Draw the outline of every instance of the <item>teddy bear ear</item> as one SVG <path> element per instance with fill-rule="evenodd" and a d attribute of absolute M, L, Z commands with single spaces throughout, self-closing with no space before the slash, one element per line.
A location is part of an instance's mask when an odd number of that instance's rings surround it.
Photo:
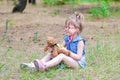
<path fill-rule="evenodd" d="M 56 41 L 57 40 L 53 37 L 52 36 L 51 43 L 55 43 Z"/>
<path fill-rule="evenodd" d="M 53 37 L 47 37 L 47 42 L 51 43 L 51 44 L 56 42 L 56 39 Z"/>

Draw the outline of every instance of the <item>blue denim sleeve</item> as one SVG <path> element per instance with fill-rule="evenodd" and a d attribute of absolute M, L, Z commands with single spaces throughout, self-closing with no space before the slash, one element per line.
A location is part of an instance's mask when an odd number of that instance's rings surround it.
<path fill-rule="evenodd" d="M 68 40 L 68 36 L 66 34 L 63 38 L 66 43 Z"/>

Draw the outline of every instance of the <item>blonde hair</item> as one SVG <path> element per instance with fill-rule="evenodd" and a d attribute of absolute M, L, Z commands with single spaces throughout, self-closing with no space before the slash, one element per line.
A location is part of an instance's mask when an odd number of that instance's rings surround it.
<path fill-rule="evenodd" d="M 80 32 L 82 32 L 83 28 L 84 21 L 84 17 L 82 13 L 78 13 L 76 12 L 68 18 L 65 22 L 65 25 L 67 25 L 71 23 L 76 27 L 78 27 Z"/>

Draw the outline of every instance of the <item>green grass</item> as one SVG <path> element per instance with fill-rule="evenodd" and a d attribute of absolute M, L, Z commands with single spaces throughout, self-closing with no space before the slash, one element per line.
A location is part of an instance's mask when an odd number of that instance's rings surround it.
<path fill-rule="evenodd" d="M 29 62 L 37 58 L 42 57 L 44 56 L 42 55 L 41 55 L 37 52 L 32 53 L 25 51 L 17 50 L 10 47 L 6 47 L 7 44 L 5 44 L 8 38 L 4 40 L 3 41 L 1 35 L 0 38 L 0 79 L 3 80 L 13 80 L 11 79 L 18 80 L 57 80 L 119 80 L 120 78 L 120 44 L 119 46 L 120 41 L 119 26 L 115 26 L 115 27 L 112 32 L 114 32 L 111 34 L 106 32 L 95 34 L 93 34 L 95 41 L 94 41 L 95 43 L 91 45 L 85 45 L 87 46 L 86 51 L 86 55 L 87 65 L 85 69 L 74 69 L 76 70 L 68 69 L 63 67 L 58 69 L 56 68 L 52 68 L 47 72 L 43 73 L 31 70 L 21 70 L 20 67 L 20 63 L 25 62 Z M 120 12 L 119 7 L 118 9 L 111 11 L 112 16 L 118 16 Z M 39 35 L 37 32 L 36 32 L 33 37 L 34 40 L 37 40 Z M 104 36 L 103 37 L 104 33 L 111 35 L 109 36 Z M 7 25 L 6 28 L 6 34 L 7 32 L 9 27 Z M 55 12 L 54 14 L 56 15 L 59 13 Z M 10 21 L 9 25 L 13 25 Z M 90 41 L 86 41 L 89 43 L 90 43 Z M 104 25 L 103 26 L 104 28 Z M 1 45 L 2 44 L 4 45 Z"/>
<path fill-rule="evenodd" d="M 29 56 L 25 56 L 29 54 L 22 51 L 14 50 L 15 49 L 0 46 L 0 57 L 1 55 L 0 61 L 2 61 L 0 64 L 0 78 L 3 80 L 8 80 L 12 78 L 14 78 L 18 80 L 43 80 L 41 79 L 48 80 L 84 80 L 118 80 L 120 77 L 120 47 L 118 43 L 119 41 L 119 35 L 120 37 L 119 33 L 118 35 L 104 38 L 106 41 L 106 42 L 100 39 L 104 39 L 99 35 L 98 35 L 95 37 L 97 41 L 96 42 L 94 45 L 88 45 L 86 54 L 87 66 L 85 69 L 79 69 L 73 70 L 65 68 L 58 68 L 60 69 L 54 68 L 48 70 L 50 71 L 43 73 L 35 71 L 27 70 L 21 70 L 19 66 L 19 65 L 21 62 L 22 61 L 28 61 L 28 62 L 38 57 L 38 54 L 31 53 L 34 55 Z"/>
<path fill-rule="evenodd" d="M 58 5 L 62 5 L 70 3 L 71 5 L 71 3 L 75 3 L 88 2 L 97 2 L 99 0 L 42 0 L 42 4 L 52 6 Z"/>

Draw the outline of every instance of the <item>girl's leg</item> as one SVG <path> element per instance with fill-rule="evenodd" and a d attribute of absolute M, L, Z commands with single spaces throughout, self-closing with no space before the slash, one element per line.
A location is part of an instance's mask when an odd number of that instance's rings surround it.
<path fill-rule="evenodd" d="M 51 60 L 45 63 L 45 66 L 46 68 L 55 66 L 61 62 L 62 60 L 68 67 L 75 68 L 79 68 L 79 64 L 76 62 L 78 61 L 76 61 L 70 57 L 67 56 L 63 54 L 60 54 Z"/>
<path fill-rule="evenodd" d="M 51 53 L 48 53 L 47 55 L 43 57 L 40 61 L 43 61 L 41 62 L 45 63 L 51 59 L 52 57 Z"/>
<path fill-rule="evenodd" d="M 52 57 L 51 53 L 49 53 L 41 59 L 40 60 L 38 59 L 34 60 L 34 64 L 36 69 L 41 71 L 44 72 L 45 71 L 45 67 L 44 64 L 52 59 Z"/>
<path fill-rule="evenodd" d="M 35 66 L 33 62 L 29 62 L 31 63 L 21 63 L 20 66 L 22 69 L 27 68 L 35 68 Z"/>
<path fill-rule="evenodd" d="M 28 63 L 21 63 L 20 66 L 22 68 L 27 68 L 25 67 L 31 68 L 35 68 L 34 62 L 30 62 Z M 48 54 L 40 60 L 44 63 L 48 61 L 52 58 L 52 56 L 49 52 Z"/>

